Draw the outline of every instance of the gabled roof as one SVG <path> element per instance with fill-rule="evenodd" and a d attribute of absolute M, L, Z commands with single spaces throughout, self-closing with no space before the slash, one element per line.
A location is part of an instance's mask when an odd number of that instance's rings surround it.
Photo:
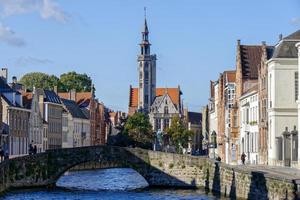
<path fill-rule="evenodd" d="M 287 41 L 283 40 L 277 45 L 276 46 L 272 58 L 298 58 L 298 51 L 295 45 L 296 45 L 297 41 Z"/>
<path fill-rule="evenodd" d="M 297 31 L 282 39 L 275 47 L 275 49 L 272 58 L 298 58 L 298 51 L 295 45 L 296 45 L 296 43 L 300 42 L 300 30 Z"/>
<path fill-rule="evenodd" d="M 182 94 L 179 88 L 156 88 L 156 97 L 161 96 L 163 96 L 167 91 L 167 93 L 170 97 L 174 105 L 178 108 L 180 104 L 180 95 Z M 129 107 L 138 107 L 138 88 L 130 88 L 129 105 Z"/>
<path fill-rule="evenodd" d="M 2 92 L 0 96 L 3 98 L 3 99 L 9 106 L 21 108 L 25 108 L 23 107 L 19 104 L 18 104 L 16 101 L 14 105 L 13 102 L 6 97 Z"/>
<path fill-rule="evenodd" d="M 0 77 L 0 92 L 3 93 L 8 93 L 17 92 L 15 93 L 20 94 L 19 92 L 12 89 L 6 82 L 7 81 L 2 80 L 4 79 Z"/>
<path fill-rule="evenodd" d="M 291 40 L 300 40 L 300 29 L 295 32 L 291 34 L 284 38 L 284 39 Z"/>
<path fill-rule="evenodd" d="M 225 79 L 227 81 L 229 82 L 227 83 L 231 83 L 235 82 L 236 78 L 236 71 L 234 70 L 230 71 L 224 71 Z"/>
<path fill-rule="evenodd" d="M 93 93 L 91 92 L 76 92 L 75 96 L 75 100 L 78 105 L 80 105 L 80 107 L 88 107 L 93 96 Z M 71 95 L 70 92 L 59 92 L 58 95 L 62 98 L 67 99 L 71 99 Z"/>
<path fill-rule="evenodd" d="M 88 119 L 84 112 L 81 109 L 78 104 L 74 101 L 66 99 L 61 99 L 62 102 L 65 106 L 67 110 L 72 116 L 73 117 L 75 118 Z"/>
<path fill-rule="evenodd" d="M 172 103 L 167 106 L 170 106 L 175 109 L 175 110 L 179 112 L 178 107 L 178 106 L 173 103 L 169 95 L 167 94 L 169 93 L 164 93 L 163 96 L 156 96 L 154 100 L 152 106 L 151 104 L 151 109 L 154 109 L 151 111 L 156 112 L 157 112 L 160 107 L 162 107 L 162 105 L 166 105 L 165 103 L 166 99 L 170 100 L 171 102 Z"/>
<path fill-rule="evenodd" d="M 244 79 L 257 79 L 258 77 L 258 67 L 261 63 L 262 53 L 262 47 L 259 45 L 240 45 L 241 64 L 242 68 L 242 74 Z"/>
<path fill-rule="evenodd" d="M 59 104 L 61 104 L 61 101 L 59 97 L 54 91 L 48 90 L 45 89 L 44 92 L 45 96 L 44 97 L 45 102 L 49 102 Z"/>
<path fill-rule="evenodd" d="M 201 125 L 202 119 L 202 113 L 194 112 L 188 112 L 188 122 L 191 122 L 191 124 L 197 124 Z"/>

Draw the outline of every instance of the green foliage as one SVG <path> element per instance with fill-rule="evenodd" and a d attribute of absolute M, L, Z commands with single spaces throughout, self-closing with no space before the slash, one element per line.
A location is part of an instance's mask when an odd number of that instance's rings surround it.
<path fill-rule="evenodd" d="M 25 74 L 20 80 L 20 83 L 26 86 L 28 90 L 29 89 L 31 90 L 34 88 L 32 87 L 47 89 L 52 90 L 54 87 L 59 85 L 59 80 L 56 76 L 52 75 L 48 76 L 50 75 L 44 73 L 38 72 L 33 72 Z"/>
<path fill-rule="evenodd" d="M 145 147 L 147 146 L 148 147 L 152 145 L 154 138 L 154 134 L 152 131 L 152 127 L 149 120 L 148 116 L 143 113 L 135 113 L 134 115 L 129 117 L 126 122 L 124 132 L 128 137 L 132 139 L 135 144 L 135 146 Z"/>
<path fill-rule="evenodd" d="M 91 91 L 91 87 L 92 81 L 90 77 L 85 74 L 79 74 L 74 71 L 60 75 L 60 81 L 61 85 L 60 90 L 65 91 L 71 91 L 69 90 L 74 89 L 78 92 L 84 92 Z"/>
<path fill-rule="evenodd" d="M 169 169 L 172 169 L 174 166 L 174 164 L 172 163 L 169 164 Z"/>
<path fill-rule="evenodd" d="M 38 72 L 33 72 L 25 74 L 20 80 L 20 83 L 24 85 L 28 89 L 32 90 L 34 88 L 33 87 L 45 89 L 53 90 L 54 86 L 58 87 L 59 91 L 64 92 L 71 91 L 69 90 L 74 89 L 78 92 L 84 92 L 91 91 L 91 87 L 92 81 L 90 77 L 89 77 L 85 74 L 79 74 L 73 71 L 74 72 L 69 72 L 61 75 L 60 78 L 59 78 L 54 75 L 49 75 L 44 73 Z"/>
<path fill-rule="evenodd" d="M 178 115 L 177 115 L 172 118 L 171 125 L 166 131 L 167 133 L 170 137 L 172 143 L 176 146 L 177 150 L 181 148 L 187 148 L 188 146 L 189 139 L 193 136 L 194 133 L 193 132 L 186 129 L 183 122 Z"/>

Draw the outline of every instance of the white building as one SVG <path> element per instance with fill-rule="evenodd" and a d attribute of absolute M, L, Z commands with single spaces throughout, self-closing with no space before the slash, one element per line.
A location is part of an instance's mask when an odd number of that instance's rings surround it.
<path fill-rule="evenodd" d="M 231 136 L 231 128 L 233 124 L 231 124 L 232 120 L 231 119 L 231 111 L 233 107 L 234 103 L 235 95 L 235 82 L 236 72 L 234 71 L 225 71 L 224 73 L 224 77 L 225 85 L 224 89 L 225 109 L 225 139 L 225 161 L 228 165 L 233 159 L 232 158 L 231 145 L 232 147 Z"/>
<path fill-rule="evenodd" d="M 5 153 L 9 155 L 10 157 L 14 157 L 28 154 L 29 134 L 29 127 L 28 125 L 30 110 L 25 108 L 23 105 L 23 100 L 22 95 L 8 86 L 7 81 L 8 71 L 5 67 L 0 70 L 0 90 L 1 96 L 0 94 L 2 110 L 1 116 L 2 114 L 2 122 L 1 145 Z"/>
<path fill-rule="evenodd" d="M 273 165 L 280 165 L 291 166 L 293 161 L 297 160 L 296 154 L 298 150 L 292 151 L 295 147 L 295 142 L 291 143 L 291 134 L 283 134 L 286 128 L 291 131 L 295 125 L 297 129 L 298 121 L 297 103 L 298 97 L 298 51 L 295 44 L 300 42 L 300 31 L 298 31 L 280 40 L 276 46 L 272 58 L 267 61 L 268 73 L 268 136 L 268 164 Z"/>
<path fill-rule="evenodd" d="M 219 89 L 218 91 L 219 85 L 218 81 L 211 81 L 210 84 L 210 90 L 209 109 L 209 140 L 211 144 L 212 140 L 211 142 L 211 136 L 213 132 L 217 133 L 218 129 L 218 113 L 217 108 L 219 101 L 218 95 Z M 212 158 L 214 153 L 217 154 L 217 149 L 211 148 L 209 148 L 209 156 Z"/>
<path fill-rule="evenodd" d="M 239 141 L 241 149 L 240 150 L 240 156 L 243 152 L 246 156 L 246 163 L 253 164 L 258 164 L 258 150 L 259 130 L 258 126 L 259 112 L 258 103 L 259 101 L 257 87 L 254 87 L 243 95 L 240 99 L 240 114 L 241 118 L 240 123 L 240 136 Z"/>
<path fill-rule="evenodd" d="M 37 94 L 35 94 L 35 90 L 31 93 L 23 93 L 23 100 L 27 99 L 28 101 L 28 106 L 30 109 L 29 128 L 29 142 L 34 148 L 36 145 L 37 151 L 38 153 L 43 152 L 47 149 L 44 148 L 43 141 L 44 141 L 43 136 L 44 128 L 42 114 L 40 111 L 39 98 Z M 29 97 L 31 96 L 32 98 Z"/>
<path fill-rule="evenodd" d="M 79 107 L 74 100 L 61 99 L 62 102 L 64 106 L 65 111 L 63 114 L 62 124 L 63 124 L 63 132 L 62 139 L 63 143 L 63 148 L 74 147 L 89 146 L 91 145 L 90 134 L 90 123 L 89 116 L 86 115 L 87 112 L 82 111 L 80 107 Z"/>
<path fill-rule="evenodd" d="M 300 70 L 300 42 L 296 44 L 296 46 L 298 50 L 298 73 Z M 298 116 L 300 116 L 300 110 L 299 91 L 298 93 Z M 298 132 L 298 150 L 296 151 L 300 152 L 300 147 L 299 143 L 300 139 L 300 135 Z M 300 153 L 298 153 L 298 168 L 300 164 Z M 298 127 L 300 127 L 300 117 L 298 117 Z M 298 80 L 298 90 L 299 90 L 300 84 Z M 300 33 L 299 35 L 299 40 L 300 38 Z"/>
<path fill-rule="evenodd" d="M 163 131 L 171 125 L 171 121 L 174 116 L 177 115 L 181 116 L 180 115 L 181 108 L 173 102 L 168 92 L 168 87 L 167 89 L 166 87 L 165 92 L 162 96 L 156 96 L 154 101 L 152 105 L 151 106 L 149 116 L 150 123 L 151 123 L 155 132 L 158 131 Z"/>

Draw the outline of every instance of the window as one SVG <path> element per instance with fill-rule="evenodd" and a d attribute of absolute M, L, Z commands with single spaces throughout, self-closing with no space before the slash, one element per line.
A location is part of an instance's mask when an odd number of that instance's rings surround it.
<path fill-rule="evenodd" d="M 164 114 L 168 114 L 168 106 L 165 106 L 164 109 Z"/>
<path fill-rule="evenodd" d="M 148 104 L 148 95 L 146 95 L 145 94 L 144 99 L 145 104 Z"/>
<path fill-rule="evenodd" d="M 249 124 L 249 109 L 247 107 L 246 112 L 246 124 Z"/>
<path fill-rule="evenodd" d="M 272 99 L 271 101 L 272 97 L 272 93 L 271 89 L 273 88 L 270 87 L 269 90 L 269 96 L 270 94 L 269 99 L 270 99 L 269 103 L 269 107 L 272 108 Z M 272 78 L 271 73 L 269 77 L 270 83 L 271 86 L 271 84 Z"/>
<path fill-rule="evenodd" d="M 298 99 L 298 72 L 295 72 L 294 77 L 295 75 L 295 82 L 294 80 L 295 84 L 294 82 L 295 86 L 295 101 L 299 100 Z"/>
<path fill-rule="evenodd" d="M 156 124 L 155 122 L 156 126 L 156 130 L 160 130 L 161 128 L 161 119 L 156 119 Z"/>
<path fill-rule="evenodd" d="M 169 128 L 169 119 L 164 119 L 164 129 Z"/>
<path fill-rule="evenodd" d="M 148 81 L 149 79 L 149 73 L 146 69 L 145 74 L 145 81 Z"/>

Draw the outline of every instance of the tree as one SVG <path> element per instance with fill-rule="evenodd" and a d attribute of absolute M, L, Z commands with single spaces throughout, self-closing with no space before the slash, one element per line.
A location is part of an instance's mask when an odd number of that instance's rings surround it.
<path fill-rule="evenodd" d="M 136 113 L 132 116 L 128 117 L 127 121 L 125 125 L 124 134 L 125 134 L 130 138 L 132 139 L 136 146 L 142 147 L 145 148 L 151 148 L 154 138 L 154 134 L 152 130 L 152 126 L 150 123 L 148 116 L 143 113 Z"/>
<path fill-rule="evenodd" d="M 182 148 L 187 148 L 188 146 L 189 139 L 192 137 L 193 133 L 193 132 L 186 129 L 183 122 L 178 115 L 177 115 L 172 118 L 171 125 L 166 131 L 170 138 L 174 146 L 175 144 L 176 149 L 179 150 Z"/>
<path fill-rule="evenodd" d="M 20 83 L 24 85 L 28 89 L 32 90 L 34 86 L 37 88 L 39 88 L 53 90 L 54 86 L 57 86 L 59 89 L 59 91 L 66 92 L 71 91 L 69 90 L 74 89 L 78 92 L 86 92 L 91 91 L 91 87 L 92 81 L 90 77 L 89 77 L 85 74 L 77 74 L 77 73 L 73 71 L 74 72 L 70 72 L 60 75 L 60 79 L 54 75 L 49 75 L 45 73 L 37 72 L 33 72 L 25 74 L 20 80 Z"/>
<path fill-rule="evenodd" d="M 52 75 L 50 76 L 47 74 L 39 72 L 32 72 L 26 74 L 20 79 L 20 83 L 24 85 L 28 89 L 32 90 L 33 88 L 33 87 L 46 89 L 53 90 L 54 86 L 58 86 L 59 84 L 59 80 L 56 76 Z"/>
<path fill-rule="evenodd" d="M 91 91 L 91 87 L 92 81 L 90 77 L 85 74 L 79 74 L 74 71 L 66 73 L 65 73 L 60 76 L 60 84 L 61 82 L 60 90 L 66 92 L 72 90 L 70 89 L 74 89 L 78 92 L 86 92 Z"/>

